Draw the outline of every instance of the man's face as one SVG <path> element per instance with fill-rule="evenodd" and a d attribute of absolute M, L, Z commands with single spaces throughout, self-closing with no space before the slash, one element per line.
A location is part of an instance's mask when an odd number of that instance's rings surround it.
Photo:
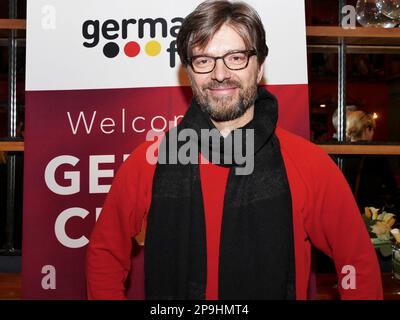
<path fill-rule="evenodd" d="M 222 59 L 218 59 L 214 69 L 211 73 L 205 74 L 196 74 L 189 65 L 187 69 L 193 92 L 196 100 L 203 110 L 208 113 L 212 120 L 219 122 L 224 121 L 230 121 L 241 117 L 249 108 L 253 106 L 257 91 L 257 86 L 263 75 L 263 66 L 259 66 L 257 60 L 257 56 L 252 55 L 249 59 L 249 63 L 246 69 L 238 70 L 231 70 L 226 67 Z M 205 55 L 215 57 L 222 56 L 228 52 L 247 49 L 243 40 L 237 32 L 227 25 L 223 25 L 210 41 L 204 49 L 193 48 L 192 56 Z"/>

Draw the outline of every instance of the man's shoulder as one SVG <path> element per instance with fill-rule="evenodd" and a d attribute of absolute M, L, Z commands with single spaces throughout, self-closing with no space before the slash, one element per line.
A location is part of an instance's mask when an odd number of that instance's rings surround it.
<path fill-rule="evenodd" d="M 126 174 L 134 172 L 153 171 L 155 167 L 156 158 L 151 153 L 151 148 L 156 143 L 152 141 L 143 141 L 139 145 L 135 147 L 128 157 L 121 166 L 119 170 L 119 174 Z"/>
<path fill-rule="evenodd" d="M 302 137 L 280 128 L 277 128 L 276 132 L 279 140 L 282 153 L 286 164 L 300 171 L 304 174 L 310 175 L 310 177 L 318 178 L 330 176 L 335 177 L 339 170 L 337 166 L 330 156 L 320 147 Z"/>
<path fill-rule="evenodd" d="M 148 149 L 152 146 L 156 145 L 157 143 L 158 142 L 150 141 L 144 141 L 134 148 L 129 157 L 130 158 L 134 158 L 138 160 L 141 159 L 145 159 L 148 152 Z"/>
<path fill-rule="evenodd" d="M 278 126 L 276 133 L 280 142 L 281 148 L 290 155 L 294 156 L 298 159 L 310 160 L 320 158 L 329 158 L 329 157 L 322 148 L 316 145 L 303 137 L 295 134 L 279 127 Z"/>
<path fill-rule="evenodd" d="M 303 179 L 303 181 L 312 182 L 313 184 L 317 184 L 321 187 L 328 182 L 331 183 L 337 183 L 341 178 L 341 172 L 330 156 L 320 147 L 307 140 L 304 138 L 283 129 L 277 129 L 276 133 L 279 140 L 282 153 L 286 167 L 291 172 L 297 172 Z"/>

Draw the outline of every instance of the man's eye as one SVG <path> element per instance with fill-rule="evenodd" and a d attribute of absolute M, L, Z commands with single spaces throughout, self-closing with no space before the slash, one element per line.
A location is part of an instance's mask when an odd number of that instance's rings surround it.
<path fill-rule="evenodd" d="M 246 60 L 246 56 L 242 54 L 236 54 L 228 56 L 228 61 L 232 62 L 233 63 L 241 63 L 245 61 Z"/>
<path fill-rule="evenodd" d="M 194 59 L 196 60 L 194 61 L 196 65 L 200 66 L 210 64 L 211 60 L 212 59 L 204 58 L 196 58 L 198 59 Z"/>

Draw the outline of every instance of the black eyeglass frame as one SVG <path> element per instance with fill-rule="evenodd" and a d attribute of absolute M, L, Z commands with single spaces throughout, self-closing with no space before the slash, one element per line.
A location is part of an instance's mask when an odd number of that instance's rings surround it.
<path fill-rule="evenodd" d="M 257 51 L 254 49 L 250 49 L 252 50 L 237 50 L 228 52 L 222 56 L 215 57 L 206 55 L 197 55 L 193 56 L 188 59 L 188 63 L 191 67 L 194 73 L 201 74 L 207 74 L 213 72 L 216 66 L 216 64 L 217 60 L 222 59 L 222 60 L 224 64 L 229 70 L 236 71 L 242 70 L 247 68 L 250 60 L 251 55 L 252 56 L 257 55 Z M 226 63 L 225 61 L 225 57 L 232 54 L 236 54 L 234 53 L 245 53 L 247 56 L 247 61 L 245 66 L 237 69 L 230 68 Z M 193 60 L 200 57 L 203 57 L 210 58 L 214 60 L 214 64 L 213 68 L 209 71 L 205 72 L 200 72 L 196 71 L 193 65 Z"/>

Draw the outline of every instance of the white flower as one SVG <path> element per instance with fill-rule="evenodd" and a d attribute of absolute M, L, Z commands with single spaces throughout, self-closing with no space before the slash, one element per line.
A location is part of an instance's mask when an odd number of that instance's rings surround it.
<path fill-rule="evenodd" d="M 390 230 L 391 230 L 390 226 L 383 222 L 379 221 L 378 221 L 372 226 L 371 230 L 372 229 L 371 231 L 376 234 L 378 239 L 383 240 L 390 240 Z"/>
<path fill-rule="evenodd" d="M 400 243 L 400 230 L 396 228 L 394 229 L 393 229 L 390 231 L 393 236 L 393 237 L 397 240 L 395 241 Z"/>
<path fill-rule="evenodd" d="M 378 219 L 378 215 L 379 209 L 373 207 L 369 207 L 370 211 L 371 209 L 372 215 L 372 220 L 376 220 Z"/>

